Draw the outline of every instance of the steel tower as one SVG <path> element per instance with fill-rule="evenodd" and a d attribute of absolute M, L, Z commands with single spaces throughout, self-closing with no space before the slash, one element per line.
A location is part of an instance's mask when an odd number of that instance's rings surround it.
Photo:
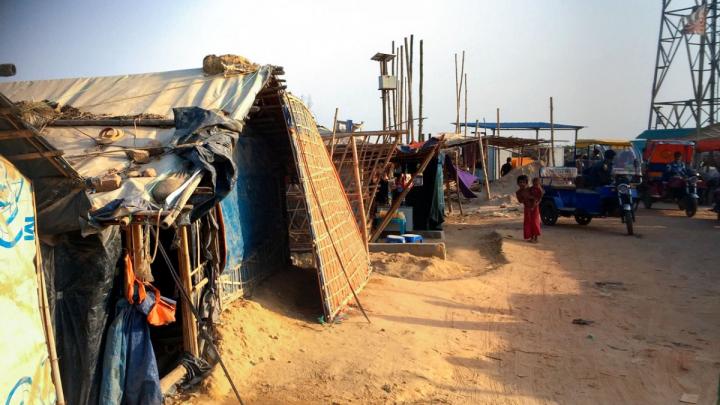
<path fill-rule="evenodd" d="M 718 0 L 662 0 L 662 9 L 660 27 L 648 125 L 648 129 L 679 128 L 699 128 L 718 122 L 718 108 L 720 108 L 718 85 L 718 78 L 720 71 L 718 59 L 720 55 L 717 26 L 718 12 Z M 678 69 L 689 65 L 689 75 L 685 74 L 684 85 L 689 90 L 687 94 L 689 98 L 667 102 L 661 91 L 669 70 L 673 66 Z M 686 59 L 681 55 L 686 54 Z"/>

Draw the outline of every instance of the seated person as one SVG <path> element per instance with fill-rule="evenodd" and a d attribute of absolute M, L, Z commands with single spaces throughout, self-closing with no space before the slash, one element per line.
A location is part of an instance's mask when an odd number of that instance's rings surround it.
<path fill-rule="evenodd" d="M 667 165 L 663 176 L 664 180 L 667 180 L 674 177 L 678 177 L 683 178 L 687 176 L 688 172 L 688 168 L 683 161 L 681 152 L 674 152 L 674 161 Z"/>
<path fill-rule="evenodd" d="M 587 188 L 593 188 L 608 185 L 612 183 L 612 178 L 613 160 L 616 153 L 612 150 L 605 151 L 603 160 L 595 163 L 592 166 L 585 170 L 583 174 L 585 178 L 584 185 Z"/>

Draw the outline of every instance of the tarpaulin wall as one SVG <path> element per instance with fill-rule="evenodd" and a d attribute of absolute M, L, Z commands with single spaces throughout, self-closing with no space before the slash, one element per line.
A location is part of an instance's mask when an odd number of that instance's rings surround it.
<path fill-rule="evenodd" d="M 220 279 L 224 301 L 250 293 L 253 286 L 272 273 L 286 267 L 289 261 L 288 232 L 286 218 L 283 163 L 272 153 L 273 149 L 269 139 L 251 135 L 248 128 L 240 137 L 236 145 L 233 157 L 237 168 L 238 176 L 235 186 L 221 203 L 225 231 L 226 249 L 226 265 Z"/>
<path fill-rule="evenodd" d="M 52 307 L 60 371 L 65 394 L 66 402 L 70 405 L 96 404 L 101 374 L 103 339 L 108 323 L 108 317 L 112 312 L 112 293 L 117 266 L 121 251 L 121 238 L 118 226 L 112 226 L 97 234 L 82 237 L 79 231 L 53 235 L 54 246 L 43 245 L 43 261 L 48 287 L 48 293 Z"/>
<path fill-rule="evenodd" d="M 36 253 L 35 216 L 30 182 L 25 178 L 4 158 L 0 157 L 0 316 L 5 326 L 0 329 L 0 354 L 3 370 L 0 374 L 0 404 L 51 404 L 55 402 L 55 389 L 50 376 L 50 364 L 39 305 L 37 277 L 35 262 Z"/>

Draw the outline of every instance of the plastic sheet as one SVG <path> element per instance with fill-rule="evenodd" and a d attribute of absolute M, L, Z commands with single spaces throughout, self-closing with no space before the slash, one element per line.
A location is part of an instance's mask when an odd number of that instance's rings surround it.
<path fill-rule="evenodd" d="M 179 156 L 189 161 L 194 165 L 194 169 L 201 168 L 209 173 L 212 186 L 214 190 L 214 196 L 194 207 L 191 216 L 191 220 L 196 220 L 205 214 L 228 194 L 234 185 L 237 178 L 237 168 L 233 160 L 233 147 L 238 138 L 238 134 L 242 131 L 242 122 L 222 116 L 215 112 L 196 107 L 173 108 L 176 130 L 172 141 L 174 145 L 195 144 L 192 146 L 181 149 L 177 152 Z"/>
<path fill-rule="evenodd" d="M 100 233 L 83 238 L 79 232 L 74 232 L 58 235 L 53 246 L 43 246 L 44 265 L 49 285 L 48 292 L 52 306 L 60 370 L 67 403 L 71 405 L 96 404 L 101 373 L 100 354 L 103 349 L 103 339 L 107 324 L 110 310 L 110 299 L 121 249 L 121 239 L 118 227 L 112 226 Z"/>
<path fill-rule="evenodd" d="M 150 293 L 141 304 L 130 305 L 124 297 L 117 303 L 117 314 L 108 331 L 103 366 L 103 378 L 101 386 L 99 403 L 111 405 L 158 405 L 162 403 L 162 393 L 160 388 L 159 375 L 146 318 L 147 314 L 154 304 L 154 296 Z"/>

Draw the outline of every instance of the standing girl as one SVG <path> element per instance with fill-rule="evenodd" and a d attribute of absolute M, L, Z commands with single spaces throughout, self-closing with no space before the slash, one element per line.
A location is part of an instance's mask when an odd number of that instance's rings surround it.
<path fill-rule="evenodd" d="M 540 223 L 539 206 L 542 196 L 542 189 L 540 188 L 539 192 L 532 187 L 528 187 L 528 178 L 525 174 L 517 177 L 518 188 L 516 195 L 519 202 L 523 204 L 524 210 L 523 233 L 524 239 L 533 243 L 537 242 L 537 238 L 540 234 Z M 538 181 L 539 188 L 539 178 Z"/>

